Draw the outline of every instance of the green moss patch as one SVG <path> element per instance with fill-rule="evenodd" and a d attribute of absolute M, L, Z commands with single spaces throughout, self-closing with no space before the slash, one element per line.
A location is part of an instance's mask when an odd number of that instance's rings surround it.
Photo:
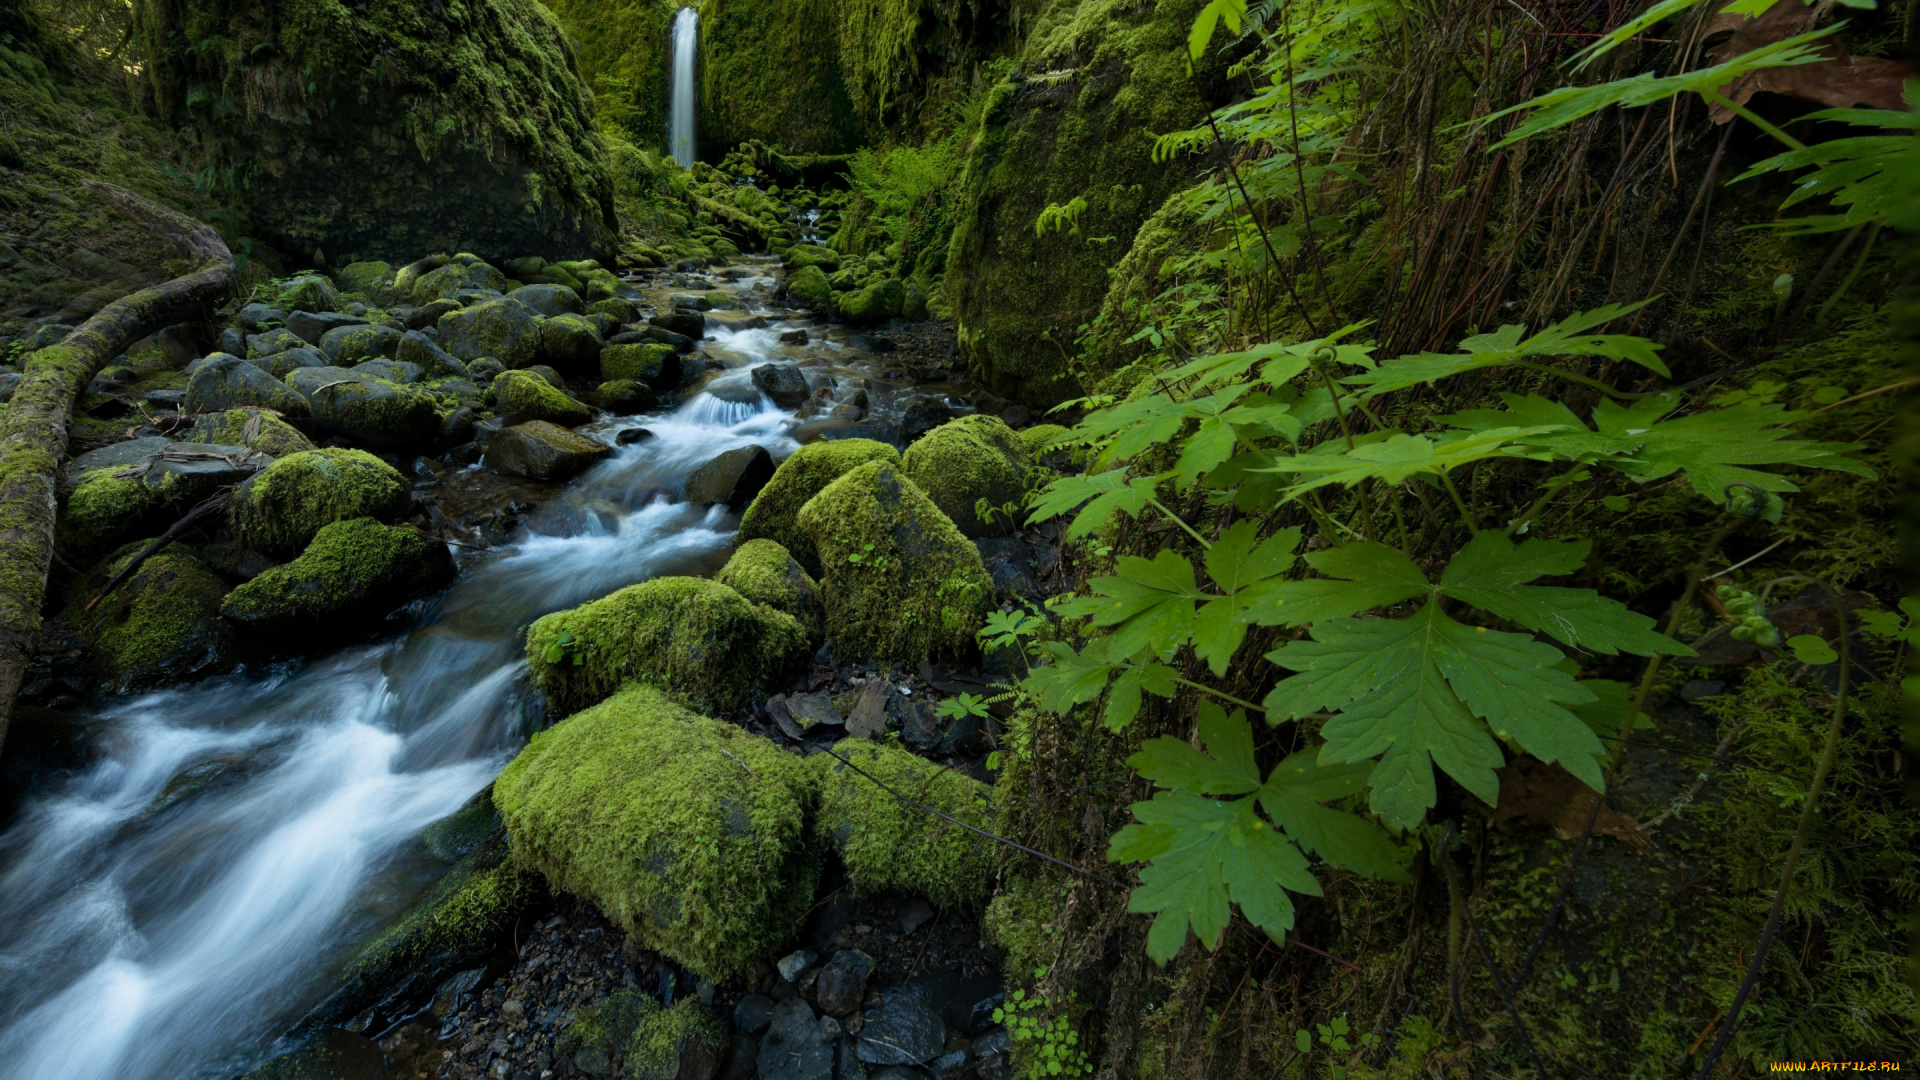
<path fill-rule="evenodd" d="M 917 440 L 904 455 L 904 471 L 967 536 L 978 538 L 1010 532 L 1025 496 L 1034 460 L 1020 437 L 996 416 L 970 415 L 946 423 Z M 982 500 L 988 513 L 980 513 Z"/>
<path fill-rule="evenodd" d="M 384 525 L 371 518 L 360 518 L 324 525 L 299 558 L 269 570 L 235 588 L 221 605 L 221 613 L 233 622 L 252 627 L 289 627 L 298 625 L 329 624 L 358 617 L 377 617 L 415 596 L 441 588 L 453 579 L 455 569 L 445 544 L 409 528 Z"/>
<path fill-rule="evenodd" d="M 88 646 L 95 669 L 110 690 L 121 692 L 159 687 L 228 670 L 236 660 L 235 642 L 230 628 L 218 617 L 226 584 L 184 548 L 170 546 L 145 561 L 89 612 L 86 606 L 148 543 L 136 540 L 97 565 L 72 586 L 62 616 Z"/>
<path fill-rule="evenodd" d="M 504 372 L 493 381 L 492 388 L 498 410 L 516 422 L 538 420 L 572 428 L 593 420 L 593 410 L 576 401 L 535 374 L 517 370 Z"/>
<path fill-rule="evenodd" d="M 853 879 L 863 890 L 897 890 L 920 894 L 944 906 L 968 906 L 986 899 L 994 858 L 991 841 L 900 800 L 880 786 L 979 828 L 990 828 L 988 785 L 894 746 L 853 738 L 839 742 L 830 754 L 817 754 L 807 760 L 821 772 L 821 799 L 814 829 L 820 840 L 839 854 Z"/>
<path fill-rule="evenodd" d="M 742 540 L 771 539 L 786 549 L 811 574 L 818 577 L 822 569 L 811 537 L 797 526 L 797 515 L 803 505 L 839 477 L 870 461 L 883 461 L 896 466 L 901 462 L 899 452 L 887 444 L 866 438 L 814 442 L 802 447 L 782 463 L 742 516 L 739 533 Z"/>
<path fill-rule="evenodd" d="M 364 517 L 391 521 L 407 503 L 408 493 L 404 476 L 374 455 L 360 450 L 325 448 L 289 454 L 240 485 L 230 511 L 235 536 L 248 546 L 279 559 L 299 554 L 322 528 L 332 522 Z"/>
<path fill-rule="evenodd" d="M 198 416 L 184 441 L 231 446 L 244 446 L 276 458 L 290 454 L 314 449 L 313 443 L 297 429 L 268 410 L 238 408 Z"/>
<path fill-rule="evenodd" d="M 745 707 L 754 688 L 771 692 L 782 687 L 802 669 L 809 654 L 807 633 L 790 614 L 753 603 L 720 582 L 688 577 L 664 577 L 627 587 L 597 601 L 538 619 L 528 631 L 527 650 L 533 684 L 547 695 L 550 707 L 561 715 L 595 704 L 631 681 L 645 682 L 696 708 L 727 716 Z"/>
<path fill-rule="evenodd" d="M 819 586 L 784 548 L 772 540 L 754 539 L 742 543 L 716 577 L 718 581 L 730 587 L 752 602 L 765 605 L 794 617 L 808 633 L 810 639 L 818 640 L 824 631 L 824 608 Z"/>
<path fill-rule="evenodd" d="M 132 537 L 161 530 L 168 520 L 166 493 L 148 486 L 141 478 L 120 478 L 122 467 L 107 467 L 86 472 L 68 497 L 59 519 L 60 550 L 69 558 L 84 564 Z"/>
<path fill-rule="evenodd" d="M 812 538 L 822 565 L 828 636 L 839 657 L 870 658 L 913 664 L 935 656 L 966 656 L 974 647 L 974 635 L 984 621 L 993 587 L 975 547 L 917 486 L 884 461 L 864 464 L 834 481 L 801 508 L 797 525 Z"/>
<path fill-rule="evenodd" d="M 652 687 L 634 687 L 537 735 L 499 777 L 494 791 L 516 861 L 541 871 L 554 886 L 589 899 L 635 938 L 717 983 L 772 952 L 793 932 L 812 899 L 818 867 L 805 845 L 805 816 L 812 797 L 812 771 L 802 759 L 734 726 L 688 712 Z"/>
<path fill-rule="evenodd" d="M 727 1027 L 693 997 L 683 997 L 672 1007 L 651 1012 L 639 1021 L 627 1045 L 624 1076 L 633 1080 L 675 1080 L 682 1076 L 711 1075 L 711 1067 L 682 1070 L 682 1062 L 696 1060 L 717 1065 L 724 1056 L 727 1044 Z"/>

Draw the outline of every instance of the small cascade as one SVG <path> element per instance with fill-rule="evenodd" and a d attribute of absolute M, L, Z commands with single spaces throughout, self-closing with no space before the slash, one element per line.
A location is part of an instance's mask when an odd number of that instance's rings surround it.
<path fill-rule="evenodd" d="M 692 7 L 683 7 L 676 16 L 671 29 L 672 51 L 671 84 L 668 137 L 670 154 L 683 167 L 689 167 L 694 162 L 695 91 L 694 82 L 698 24 L 698 14 Z"/>

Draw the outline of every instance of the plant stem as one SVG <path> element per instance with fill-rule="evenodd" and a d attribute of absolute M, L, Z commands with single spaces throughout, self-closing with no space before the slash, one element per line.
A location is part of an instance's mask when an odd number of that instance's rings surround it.
<path fill-rule="evenodd" d="M 1478 534 L 1481 530 L 1476 518 L 1453 483 L 1447 471 L 1443 470 L 1438 474 L 1444 486 L 1473 533 Z"/>
<path fill-rule="evenodd" d="M 1148 502 L 1186 532 L 1206 550 L 1210 550 L 1212 545 L 1199 533 L 1155 498 L 1149 498 Z"/>
<path fill-rule="evenodd" d="M 1751 123 L 1793 150 L 1805 150 L 1806 146 L 1777 127 L 1757 115 L 1747 108 L 1711 90 L 1703 90 L 1701 95 L 1712 104 L 1718 104 Z"/>
<path fill-rule="evenodd" d="M 1204 692 L 1241 707 L 1265 714 L 1264 707 L 1180 676 L 1176 675 L 1172 678 L 1178 684 Z"/>

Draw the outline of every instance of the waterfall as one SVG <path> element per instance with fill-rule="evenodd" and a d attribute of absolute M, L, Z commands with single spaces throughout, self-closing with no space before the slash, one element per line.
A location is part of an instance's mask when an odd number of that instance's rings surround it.
<path fill-rule="evenodd" d="M 669 149 L 674 159 L 683 167 L 690 166 L 694 159 L 695 90 L 694 83 L 698 14 L 692 7 L 684 7 L 676 15 L 672 28 L 672 44 L 671 91 L 669 121 Z"/>

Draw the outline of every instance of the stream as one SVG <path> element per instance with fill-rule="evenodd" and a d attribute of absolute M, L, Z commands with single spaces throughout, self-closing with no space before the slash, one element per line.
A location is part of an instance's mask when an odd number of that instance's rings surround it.
<path fill-rule="evenodd" d="M 511 759 L 535 723 L 516 631 L 532 619 L 658 575 L 712 573 L 731 550 L 737 517 L 677 500 L 686 476 L 718 452 L 756 442 L 781 459 L 796 448 L 795 418 L 754 389 L 748 370 L 769 360 L 801 360 L 814 386 L 863 377 L 877 414 L 896 407 L 909 386 L 882 378 L 872 356 L 813 325 L 810 345 L 781 345 L 780 330 L 809 325 L 802 318 L 751 328 L 753 312 L 769 313 L 771 279 L 749 268 L 737 280 L 690 284 L 733 292 L 748 310 L 710 313 L 704 351 L 724 368 L 668 413 L 603 419 L 586 429 L 605 438 L 639 425 L 654 436 L 624 447 L 527 513 L 512 544 L 490 550 L 458 549 L 462 574 L 447 592 L 410 609 L 410 630 L 391 639 L 136 697 L 98 700 L 77 717 L 87 740 L 87 763 L 25 796 L 0 842 L 0 1079 L 31 1080 L 168 1080 L 234 1077 L 264 1060 L 283 1031 L 329 994 L 341 959 L 402 914 L 447 868 L 424 853 L 420 831 L 461 807 Z"/>

